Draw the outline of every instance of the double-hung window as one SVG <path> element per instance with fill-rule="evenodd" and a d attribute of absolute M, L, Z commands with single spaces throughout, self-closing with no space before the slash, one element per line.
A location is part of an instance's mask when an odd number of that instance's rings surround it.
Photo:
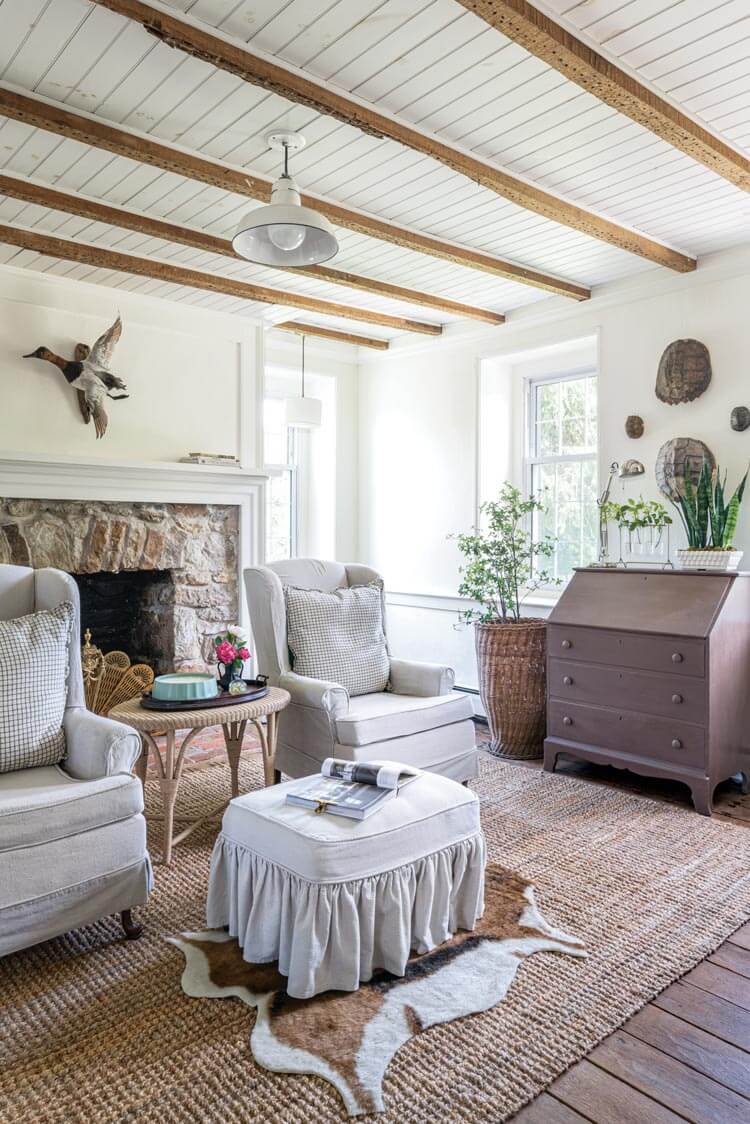
<path fill-rule="evenodd" d="M 284 560 L 295 556 L 298 552 L 299 517 L 300 435 L 298 431 L 286 425 L 284 398 L 266 398 L 264 404 L 264 445 L 268 473 L 266 515 L 266 560 L 270 562 Z"/>
<path fill-rule="evenodd" d="M 568 579 L 574 566 L 586 565 L 597 557 L 597 382 L 595 370 L 587 369 L 560 375 L 527 379 L 525 386 L 527 429 L 525 468 L 525 483 L 528 491 L 543 502 L 545 510 L 534 517 L 533 535 L 537 539 L 551 534 L 558 540 L 555 554 L 546 567 L 555 578 Z"/>

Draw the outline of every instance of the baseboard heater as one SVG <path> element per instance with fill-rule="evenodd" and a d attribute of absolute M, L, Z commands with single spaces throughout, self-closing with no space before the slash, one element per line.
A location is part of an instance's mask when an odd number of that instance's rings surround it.
<path fill-rule="evenodd" d="M 453 688 L 457 691 L 474 697 L 478 700 L 480 699 L 480 693 L 478 689 L 456 684 Z M 475 706 L 474 721 L 479 724 L 487 725 L 487 719 L 484 713 L 476 711 L 476 707 Z M 479 705 L 481 706 L 481 701 Z"/>

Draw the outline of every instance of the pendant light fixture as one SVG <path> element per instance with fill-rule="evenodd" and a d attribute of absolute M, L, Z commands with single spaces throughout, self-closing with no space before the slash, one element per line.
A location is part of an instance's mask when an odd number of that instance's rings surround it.
<path fill-rule="evenodd" d="M 301 375 L 301 397 L 290 398 L 286 399 L 286 424 L 294 428 L 305 429 L 318 428 L 322 422 L 322 400 L 313 398 L 305 397 L 305 336 L 302 334 Z"/>
<path fill-rule="evenodd" d="M 259 264 L 284 268 L 312 265 L 329 260 L 338 252 L 338 243 L 332 227 L 326 218 L 301 203 L 299 189 L 289 174 L 289 154 L 302 148 L 306 142 L 299 133 L 281 132 L 268 135 L 267 142 L 272 149 L 283 152 L 283 174 L 273 184 L 270 204 L 250 210 L 240 222 L 232 242 L 233 248 L 241 257 Z"/>

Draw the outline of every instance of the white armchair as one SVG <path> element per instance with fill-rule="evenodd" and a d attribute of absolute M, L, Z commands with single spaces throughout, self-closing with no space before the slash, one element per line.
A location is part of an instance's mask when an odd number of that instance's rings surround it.
<path fill-rule="evenodd" d="M 113 913 L 120 913 L 126 936 L 136 938 L 141 931 L 130 910 L 146 902 L 151 886 L 151 868 L 147 851 L 142 787 L 131 771 L 141 752 L 140 739 L 129 727 L 86 711 L 81 670 L 78 588 L 72 578 L 59 570 L 0 565 L 0 619 L 7 620 L 71 600 L 77 609 L 71 642 L 68 697 L 64 720 L 66 755 L 61 765 L 28 768 L 0 775 L 0 956 L 24 948 Z"/>
<path fill-rule="evenodd" d="M 454 672 L 442 665 L 394 659 L 390 660 L 390 691 L 351 697 L 341 684 L 297 675 L 290 666 L 283 586 L 287 585 L 328 591 L 378 580 L 380 576 L 369 567 L 308 559 L 298 559 L 245 570 L 245 581 L 259 671 L 268 675 L 271 683 L 289 691 L 292 703 L 280 714 L 276 761 L 277 771 L 296 778 L 317 772 L 326 756 L 334 756 L 351 760 L 380 759 L 396 760 L 464 782 L 477 775 L 473 706 L 467 696 L 453 690 Z"/>

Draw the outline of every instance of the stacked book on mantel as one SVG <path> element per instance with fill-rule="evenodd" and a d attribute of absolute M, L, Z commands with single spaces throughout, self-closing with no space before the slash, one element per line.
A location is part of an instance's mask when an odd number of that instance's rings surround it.
<path fill-rule="evenodd" d="M 186 456 L 181 458 L 179 463 L 188 463 L 192 464 L 237 467 L 241 466 L 239 460 L 236 456 L 232 455 L 214 453 L 192 452 Z"/>

